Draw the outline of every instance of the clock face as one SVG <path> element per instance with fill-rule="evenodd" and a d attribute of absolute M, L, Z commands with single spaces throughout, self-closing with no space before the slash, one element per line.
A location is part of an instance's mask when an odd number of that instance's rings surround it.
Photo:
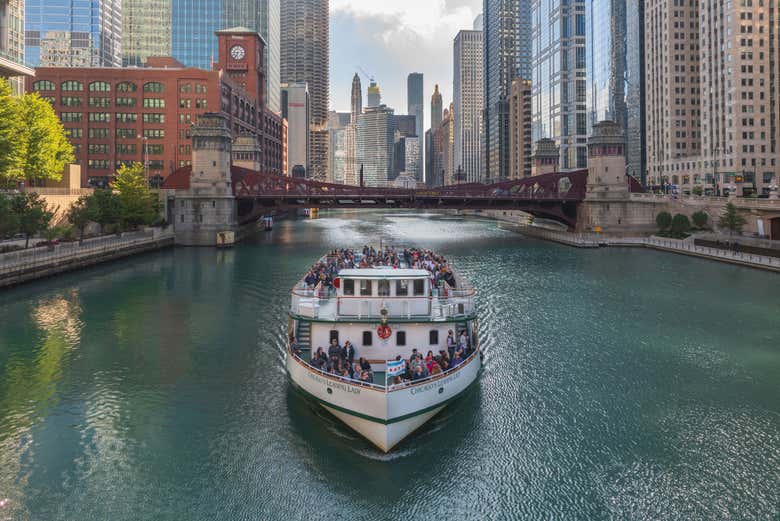
<path fill-rule="evenodd" d="M 245 51 L 243 47 L 239 45 L 236 45 L 231 48 L 230 53 L 231 57 L 236 60 L 242 60 L 245 55 Z"/>

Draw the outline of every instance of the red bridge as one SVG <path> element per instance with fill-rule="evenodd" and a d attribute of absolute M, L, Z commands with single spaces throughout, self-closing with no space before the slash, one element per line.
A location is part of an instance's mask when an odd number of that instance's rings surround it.
<path fill-rule="evenodd" d="M 231 170 L 233 191 L 238 201 L 238 213 L 240 221 L 247 222 L 275 209 L 310 208 L 399 208 L 422 209 L 501 209 L 520 210 L 536 216 L 553 219 L 572 227 L 576 225 L 578 205 L 585 199 L 588 170 L 580 170 L 562 173 L 553 173 L 492 184 L 462 184 L 430 189 L 375 188 L 326 183 L 262 173 L 234 166 Z M 190 167 L 182 167 L 165 180 L 162 188 L 189 189 Z"/>

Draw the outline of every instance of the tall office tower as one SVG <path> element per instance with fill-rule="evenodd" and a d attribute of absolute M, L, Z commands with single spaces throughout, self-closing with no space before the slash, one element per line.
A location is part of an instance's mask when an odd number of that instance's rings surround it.
<path fill-rule="evenodd" d="M 416 134 L 416 117 L 412 115 L 394 115 L 394 156 L 393 175 L 392 179 L 395 179 L 400 173 L 405 173 L 417 179 L 418 177 L 418 165 L 410 163 L 407 158 L 406 151 L 409 147 L 408 143 L 414 142 L 418 150 L 420 145 L 417 145 L 418 138 Z"/>
<path fill-rule="evenodd" d="M 378 107 L 381 103 L 381 94 L 380 89 L 376 82 L 372 78 L 369 85 L 367 89 L 367 107 Z"/>
<path fill-rule="evenodd" d="M 587 70 L 587 110 L 588 114 L 587 135 L 591 133 L 592 126 L 600 121 L 607 120 L 618 124 L 626 137 L 626 151 L 627 173 L 641 180 L 643 157 L 641 106 L 642 73 L 641 66 L 641 31 L 638 26 L 640 13 L 627 10 L 630 4 L 627 0 L 618 0 L 607 2 L 596 0 L 587 0 L 586 10 Z M 634 0 L 632 8 L 636 9 L 642 0 Z M 629 112 L 629 101 L 636 105 Z M 633 29 L 629 33 L 629 21 Z"/>
<path fill-rule="evenodd" d="M 24 92 L 24 76 L 30 76 L 34 74 L 33 70 L 24 64 L 24 0 L 0 0 L 0 78 L 8 78 L 14 94 L 18 95 Z"/>
<path fill-rule="evenodd" d="M 424 160 L 425 168 L 425 183 L 428 188 L 437 186 L 436 181 L 434 159 L 433 140 L 434 134 L 433 129 L 428 129 L 425 133 L 424 143 L 425 141 L 425 156 Z"/>
<path fill-rule="evenodd" d="M 357 115 L 361 114 L 363 109 L 362 104 L 362 97 L 361 82 L 358 74 L 356 72 L 353 77 L 352 83 L 351 96 L 351 114 L 354 121 L 358 120 L 357 119 Z"/>
<path fill-rule="evenodd" d="M 454 73 L 453 77 L 454 109 L 454 154 L 455 168 L 461 172 L 462 178 L 458 182 L 480 182 L 482 169 L 481 162 L 482 118 L 483 100 L 482 54 L 482 30 L 461 30 L 454 39 Z"/>
<path fill-rule="evenodd" d="M 531 0 L 484 0 L 483 7 L 483 95 L 484 101 L 483 124 L 483 150 L 481 158 L 484 182 L 491 182 L 507 178 L 509 174 L 509 125 L 508 100 L 511 83 L 517 77 L 531 79 L 531 29 L 530 6 Z"/>
<path fill-rule="evenodd" d="M 335 183 L 344 184 L 347 174 L 347 164 L 350 154 L 348 148 L 349 147 L 348 130 L 352 116 L 351 112 L 341 112 L 331 111 L 328 118 L 328 122 L 330 138 L 329 159 L 328 171 L 332 174 L 330 181 Z"/>
<path fill-rule="evenodd" d="M 456 172 L 457 168 L 455 164 L 454 151 L 454 130 L 453 103 L 451 103 L 448 109 L 444 109 L 442 120 L 440 127 L 440 145 L 441 155 L 440 160 L 442 181 L 444 185 L 451 185 L 457 183 Z"/>
<path fill-rule="evenodd" d="M 122 63 L 122 23 L 121 0 L 28 0 L 25 9 L 25 61 L 30 65 L 37 67 L 119 67 Z"/>
<path fill-rule="evenodd" d="M 531 81 L 518 78 L 512 82 L 509 101 L 510 149 L 510 179 L 518 179 L 530 176 L 532 164 L 531 159 L 532 149 L 531 126 Z"/>
<path fill-rule="evenodd" d="M 281 0 L 260 0 L 259 11 L 259 32 L 266 42 L 265 62 L 266 80 L 265 90 L 266 104 L 269 110 L 278 114 L 281 110 L 280 50 L 281 32 L 280 22 Z"/>
<path fill-rule="evenodd" d="M 553 138 L 560 147 L 560 166 L 562 170 L 587 167 L 587 92 L 586 23 L 585 0 L 532 0 L 532 36 L 533 54 L 532 75 L 533 117 L 532 138 L 534 142 L 543 138 Z M 604 28 L 600 28 L 599 36 L 604 33 Z"/>
<path fill-rule="evenodd" d="M 376 107 L 367 107 L 364 112 L 358 118 L 357 142 L 358 146 L 358 164 L 363 167 L 363 176 L 364 186 L 379 187 L 388 187 L 388 181 L 392 178 L 394 145 L 394 111 L 384 105 Z"/>
<path fill-rule="evenodd" d="M 171 47 L 171 0 L 122 0 L 122 66 L 143 66 L 148 57 L 171 56 L 172 52 Z M 216 47 L 216 37 L 213 43 Z"/>
<path fill-rule="evenodd" d="M 438 129 L 441 124 L 442 119 L 443 115 L 442 111 L 443 107 L 442 97 L 439 91 L 438 84 L 436 84 L 434 92 L 431 98 L 431 129 Z"/>
<path fill-rule="evenodd" d="M 281 4 L 281 82 L 307 82 L 311 98 L 311 106 L 309 126 L 310 136 L 310 167 L 307 176 L 322 181 L 327 180 L 328 144 L 327 120 L 329 101 L 329 0 L 284 0 Z"/>
<path fill-rule="evenodd" d="M 627 173 L 640 181 L 643 185 L 646 184 L 646 139 L 645 116 L 645 67 L 644 10 L 645 0 L 626 0 L 626 84 L 627 126 L 625 131 L 627 144 Z"/>
<path fill-rule="evenodd" d="M 682 6 L 673 0 L 647 0 L 645 6 L 645 50 L 647 155 L 649 184 L 661 184 L 662 180 L 679 182 L 683 167 L 700 155 L 701 93 L 700 89 L 699 2 L 692 2 Z M 733 86 L 739 88 L 733 79 L 727 79 Z"/>
<path fill-rule="evenodd" d="M 424 130 L 424 96 L 423 73 L 410 73 L 407 78 L 407 114 L 415 116 L 416 120 L 416 134 L 418 138 L 419 158 L 419 163 L 417 169 L 417 180 L 422 181 L 423 172 Z"/>
<path fill-rule="evenodd" d="M 309 123 L 311 119 L 310 112 L 310 95 L 306 83 L 281 84 L 281 99 L 282 117 L 288 121 L 287 155 L 288 171 L 286 175 L 293 176 L 299 172 L 303 172 L 303 176 L 299 175 L 296 177 L 309 177 L 308 173 L 310 162 L 310 141 Z"/>
<path fill-rule="evenodd" d="M 416 130 L 417 125 L 416 122 L 416 117 L 412 115 L 394 115 L 396 136 L 401 137 L 417 137 Z"/>

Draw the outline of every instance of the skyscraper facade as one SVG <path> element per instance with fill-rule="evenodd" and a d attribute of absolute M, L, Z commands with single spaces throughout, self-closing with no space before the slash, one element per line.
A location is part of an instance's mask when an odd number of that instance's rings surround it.
<path fill-rule="evenodd" d="M 30 66 L 57 67 L 121 67 L 122 43 L 122 23 L 121 0 L 27 0 L 25 8 L 25 60 Z"/>
<path fill-rule="evenodd" d="M 443 116 L 443 103 L 441 93 L 440 95 L 438 84 L 436 83 L 434 91 L 431 98 L 431 128 L 436 129 L 440 126 Z"/>
<path fill-rule="evenodd" d="M 562 170 L 587 167 L 587 67 L 586 44 L 587 31 L 585 0 L 532 0 L 532 93 L 533 113 L 532 140 L 536 141 L 542 138 L 553 138 L 560 147 L 560 166 Z M 600 34 L 609 32 L 600 27 Z"/>
<path fill-rule="evenodd" d="M 303 171 L 307 177 L 310 163 L 309 121 L 311 120 L 310 111 L 310 98 L 308 87 L 305 83 L 293 83 L 291 84 L 282 84 L 281 101 L 282 107 L 282 117 L 288 121 L 288 137 L 287 144 L 288 170 L 287 175 L 293 176 L 293 171 Z"/>
<path fill-rule="evenodd" d="M 122 0 L 122 66 L 143 66 L 149 56 L 171 56 L 171 34 L 172 29 L 171 10 L 172 4 L 171 0 Z M 216 41 L 214 37 L 214 46 L 216 49 Z"/>
<path fill-rule="evenodd" d="M 627 9 L 630 5 L 634 9 L 638 8 L 640 1 L 615 0 L 610 2 L 587 0 L 586 8 L 587 72 L 587 134 L 591 133 L 592 126 L 599 121 L 608 120 L 617 123 L 621 128 L 626 139 L 626 151 L 627 173 L 641 179 L 643 171 L 642 106 L 643 72 L 641 66 L 642 42 L 639 20 L 640 13 Z M 629 102 L 635 104 L 629 111 Z"/>
<path fill-rule="evenodd" d="M 281 4 L 281 82 L 306 82 L 309 89 L 311 104 L 309 127 L 310 137 L 310 164 L 309 177 L 323 181 L 327 180 L 328 150 L 329 143 L 327 125 L 329 98 L 329 0 L 284 0 Z"/>
<path fill-rule="evenodd" d="M 24 0 L 0 0 L 0 78 L 9 78 L 14 93 L 18 95 L 24 91 L 24 76 L 30 76 L 35 72 L 24 64 Z"/>
<path fill-rule="evenodd" d="M 455 166 L 461 170 L 464 182 L 480 182 L 482 169 L 481 156 L 483 95 L 482 56 L 483 46 L 481 30 L 460 30 L 454 41 L 454 71 L 453 80 L 454 112 L 452 116 L 454 121 L 454 156 Z"/>
<path fill-rule="evenodd" d="M 363 167 L 363 180 L 365 186 L 378 187 L 388 187 L 388 181 L 392 178 L 394 147 L 394 111 L 384 105 L 376 107 L 367 107 L 363 114 L 359 115 L 358 120 L 357 138 L 358 146 L 358 164 Z"/>
<path fill-rule="evenodd" d="M 419 151 L 418 155 L 419 159 L 419 164 L 416 169 L 417 181 L 422 181 L 423 171 L 424 127 L 424 79 L 422 73 L 410 73 L 407 78 L 407 114 L 415 116 L 416 120 L 416 134 L 418 138 L 419 146 Z"/>
<path fill-rule="evenodd" d="M 510 125 L 510 179 L 518 179 L 530 176 L 532 164 L 531 159 L 532 148 L 531 127 L 531 81 L 518 78 L 512 82 L 509 101 Z"/>
<path fill-rule="evenodd" d="M 531 78 L 531 50 L 530 33 L 531 29 L 530 6 L 531 0 L 483 0 L 483 79 L 484 83 L 483 94 L 484 101 L 483 124 L 483 150 L 481 159 L 483 167 L 483 181 L 490 182 L 507 178 L 509 174 L 509 126 L 508 99 L 511 83 L 516 77 Z"/>
<path fill-rule="evenodd" d="M 356 72 L 353 77 L 352 83 L 351 94 L 351 111 L 352 119 L 356 122 L 357 115 L 361 114 L 363 109 L 362 96 L 361 83 L 359 75 Z"/>
<path fill-rule="evenodd" d="M 361 83 L 359 76 L 356 72 L 353 77 L 351 91 L 351 105 L 350 120 L 344 131 L 344 147 L 346 151 L 346 156 L 344 170 L 344 179 L 342 183 L 355 186 L 359 184 L 358 173 L 359 167 L 357 163 L 357 128 L 358 116 L 362 113 L 363 109 Z"/>
<path fill-rule="evenodd" d="M 332 182 L 342 184 L 344 184 L 347 174 L 347 164 L 350 155 L 349 150 L 348 130 L 351 120 L 351 112 L 341 112 L 331 111 L 328 120 L 330 140 L 329 156 L 329 170 L 332 174 Z"/>
<path fill-rule="evenodd" d="M 366 107 L 378 107 L 381 103 L 381 92 L 379 87 L 375 81 L 372 78 L 369 85 L 367 89 L 367 100 Z"/>

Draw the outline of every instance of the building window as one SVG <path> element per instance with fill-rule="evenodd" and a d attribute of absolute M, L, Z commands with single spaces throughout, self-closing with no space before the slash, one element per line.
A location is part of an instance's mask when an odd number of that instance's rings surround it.
<path fill-rule="evenodd" d="M 122 123 L 133 123 L 137 122 L 137 113 L 116 113 L 116 121 Z"/>
<path fill-rule="evenodd" d="M 165 133 L 163 129 L 143 129 L 143 136 L 150 139 L 161 139 L 165 137 Z"/>
<path fill-rule="evenodd" d="M 415 296 L 419 296 L 424 295 L 424 279 L 417 279 L 413 281 L 414 294 Z"/>
<path fill-rule="evenodd" d="M 93 107 L 105 108 L 111 106 L 111 99 L 107 97 L 88 97 L 88 106 Z"/>
<path fill-rule="evenodd" d="M 133 155 L 137 154 L 137 144 L 117 143 L 116 146 L 116 153 L 123 155 Z"/>
<path fill-rule="evenodd" d="M 88 154 L 108 154 L 108 144 L 88 144 Z"/>
<path fill-rule="evenodd" d="M 344 279 L 343 282 L 343 295 L 348 296 L 354 296 L 355 292 L 354 287 L 354 280 L 352 279 Z"/>
<path fill-rule="evenodd" d="M 405 279 L 400 279 L 396 281 L 396 296 L 408 296 L 409 292 L 409 281 Z"/>
<path fill-rule="evenodd" d="M 61 96 L 61 105 L 69 107 L 78 107 L 82 106 L 82 100 L 80 97 L 70 96 Z"/>
<path fill-rule="evenodd" d="M 144 113 L 143 116 L 143 123 L 165 123 L 165 115 L 160 113 Z"/>
<path fill-rule="evenodd" d="M 382 279 L 377 281 L 377 286 L 378 296 L 390 296 L 390 281 L 386 279 Z"/>
<path fill-rule="evenodd" d="M 126 139 L 137 139 L 137 134 L 135 129 L 129 128 L 131 129 L 123 128 L 116 128 L 116 137 Z"/>
<path fill-rule="evenodd" d="M 184 93 L 190 93 L 191 91 L 191 85 L 188 81 L 187 83 L 182 83 L 179 87 L 179 92 Z"/>
<path fill-rule="evenodd" d="M 84 89 L 82 82 L 69 80 L 62 83 L 61 86 L 61 91 L 83 91 Z"/>
<path fill-rule="evenodd" d="M 137 103 L 137 99 L 132 97 L 116 97 L 115 103 L 117 107 L 135 107 Z"/>
<path fill-rule="evenodd" d="M 63 122 L 82 122 L 82 112 L 61 112 L 60 115 L 60 120 Z"/>
<path fill-rule="evenodd" d="M 363 332 L 362 345 L 365 346 L 371 346 L 372 344 L 372 339 L 373 335 L 371 331 L 365 331 Z"/>
<path fill-rule="evenodd" d="M 430 331 L 429 332 L 429 345 L 438 345 L 439 343 L 439 331 L 437 330 L 432 330 Z"/>
<path fill-rule="evenodd" d="M 148 108 L 165 108 L 165 100 L 162 98 L 144 98 L 143 103 L 143 107 Z"/>
<path fill-rule="evenodd" d="M 191 108 L 191 100 L 189 99 L 180 99 L 180 103 L 179 104 L 180 108 Z"/>
<path fill-rule="evenodd" d="M 147 154 L 158 155 L 163 154 L 164 152 L 164 145 L 160 144 L 147 144 L 146 146 L 146 150 L 145 150 Z"/>
<path fill-rule="evenodd" d="M 97 81 L 89 83 L 89 91 L 94 92 L 111 92 L 111 86 L 109 83 L 101 81 Z"/>
<path fill-rule="evenodd" d="M 88 114 L 88 121 L 93 122 L 110 122 L 110 114 L 103 112 L 93 112 Z"/>
<path fill-rule="evenodd" d="M 143 89 L 144 92 L 162 93 L 164 89 L 163 84 L 158 82 L 149 82 L 144 84 Z"/>
<path fill-rule="evenodd" d="M 55 90 L 55 85 L 53 82 L 46 80 L 40 80 L 33 83 L 33 91 L 50 91 Z"/>
<path fill-rule="evenodd" d="M 81 128 L 66 128 L 64 129 L 68 132 L 68 136 L 73 139 L 78 139 L 82 138 L 83 133 Z"/>
<path fill-rule="evenodd" d="M 135 92 L 137 91 L 137 87 L 135 83 L 129 82 L 122 82 L 118 84 L 117 83 L 116 90 L 118 92 Z"/>
<path fill-rule="evenodd" d="M 164 161 L 162 160 L 150 160 L 147 162 L 150 170 L 163 170 L 164 166 Z"/>
<path fill-rule="evenodd" d="M 106 159 L 88 159 L 88 167 L 91 169 L 109 169 L 109 161 Z"/>
<path fill-rule="evenodd" d="M 88 131 L 88 137 L 95 139 L 108 139 L 108 128 L 89 128 Z"/>
<path fill-rule="evenodd" d="M 372 280 L 363 279 L 359 281 L 360 287 L 360 296 L 372 296 Z"/>

